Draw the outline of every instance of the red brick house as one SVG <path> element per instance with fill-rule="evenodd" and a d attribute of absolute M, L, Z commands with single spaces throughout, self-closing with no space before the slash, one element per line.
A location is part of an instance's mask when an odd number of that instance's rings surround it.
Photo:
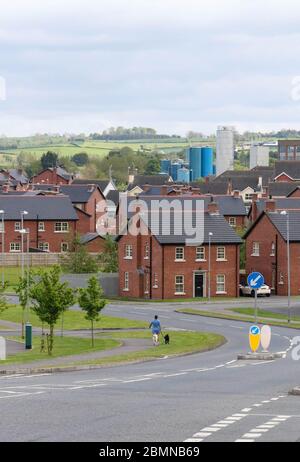
<path fill-rule="evenodd" d="M 55 167 L 53 168 L 48 168 L 43 170 L 36 175 L 31 178 L 31 183 L 36 184 L 61 185 L 71 184 L 74 179 L 74 175 L 67 172 L 64 168 L 60 167 Z"/>
<path fill-rule="evenodd" d="M 275 201 L 268 201 L 266 208 L 247 231 L 244 237 L 246 240 L 246 273 L 248 274 L 254 271 L 258 271 L 263 274 L 266 282 L 277 295 L 288 295 L 287 264 L 287 219 L 289 219 L 290 231 L 290 252 L 291 284 L 291 295 L 300 295 L 300 210 L 288 210 L 287 214 L 283 214 L 276 209 Z"/>
<path fill-rule="evenodd" d="M 187 236 L 183 233 L 176 235 L 175 226 L 171 224 L 170 234 L 166 235 L 151 232 L 151 226 L 147 226 L 144 220 L 144 211 L 140 212 L 140 217 L 137 221 L 140 227 L 141 233 L 135 236 L 131 234 L 132 217 L 129 222 L 127 234 L 118 236 L 119 268 L 120 281 L 119 292 L 120 296 L 151 299 L 180 299 L 198 297 L 207 297 L 210 284 L 210 296 L 223 296 L 234 297 L 238 296 L 239 270 L 239 246 L 242 241 L 222 216 L 214 209 L 213 211 L 204 213 L 204 241 L 199 245 L 186 245 Z M 211 240 L 210 255 L 209 259 L 209 239 Z M 209 260 L 211 265 L 211 270 L 209 275 Z"/>
<path fill-rule="evenodd" d="M 28 212 L 24 215 L 24 229 L 29 230 L 30 242 L 30 250 L 36 250 L 57 253 L 68 251 L 70 242 L 77 232 L 77 228 L 78 218 L 75 210 L 69 198 L 62 195 L 52 197 L 35 195 L 36 196 L 17 195 L 0 195 L 0 210 L 4 210 L 4 239 L 5 245 L 3 250 L 7 253 L 19 253 L 22 251 L 21 244 L 21 235 L 20 231 L 22 227 L 21 214 L 22 211 Z M 2 221 L 0 221 L 0 248 L 2 252 Z"/>
<path fill-rule="evenodd" d="M 81 243 L 85 245 L 86 248 L 89 253 L 102 253 L 105 249 L 105 238 L 101 236 L 96 232 L 91 232 L 81 236 Z"/>

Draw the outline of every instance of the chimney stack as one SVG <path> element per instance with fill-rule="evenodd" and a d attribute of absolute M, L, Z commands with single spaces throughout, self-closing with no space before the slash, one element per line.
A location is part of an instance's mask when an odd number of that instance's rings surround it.
<path fill-rule="evenodd" d="M 275 212 L 276 210 L 276 203 L 273 199 L 269 198 L 271 199 L 267 199 L 265 203 L 265 211 L 268 212 Z"/>
<path fill-rule="evenodd" d="M 240 192 L 238 190 L 234 190 L 233 193 L 233 197 L 236 198 L 240 198 Z"/>
<path fill-rule="evenodd" d="M 218 205 L 214 200 L 212 196 L 211 199 L 211 200 L 208 205 L 208 213 L 211 215 L 217 215 L 219 214 L 219 210 Z"/>

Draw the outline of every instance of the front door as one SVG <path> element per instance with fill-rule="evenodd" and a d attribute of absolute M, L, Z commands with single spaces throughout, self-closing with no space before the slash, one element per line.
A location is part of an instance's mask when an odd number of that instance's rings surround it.
<path fill-rule="evenodd" d="M 194 289 L 195 297 L 203 297 L 204 295 L 204 274 L 201 274 L 198 273 L 194 274 Z"/>

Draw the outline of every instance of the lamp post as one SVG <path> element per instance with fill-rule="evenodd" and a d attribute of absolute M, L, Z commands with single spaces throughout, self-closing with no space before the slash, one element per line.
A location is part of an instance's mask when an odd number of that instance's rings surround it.
<path fill-rule="evenodd" d="M 213 235 L 213 233 L 211 232 L 209 232 L 208 237 L 208 241 L 209 245 L 208 250 L 208 301 L 210 301 L 211 295 L 211 239 Z"/>
<path fill-rule="evenodd" d="M 287 234 L 287 271 L 288 291 L 288 321 L 290 324 L 291 320 L 291 295 L 290 266 L 290 229 L 289 216 L 289 212 L 287 211 L 282 211 L 281 214 L 286 216 Z"/>
<path fill-rule="evenodd" d="M 26 304 L 25 309 L 26 313 L 25 336 L 25 348 L 27 349 L 31 349 L 32 347 L 32 326 L 29 321 L 29 307 L 28 303 L 29 287 L 29 260 L 30 238 L 30 231 L 31 230 L 22 228 L 20 231 L 23 247 L 24 245 L 24 235 L 26 235 L 27 239 L 27 258 L 26 263 L 27 263 L 26 286 L 25 290 L 26 292 Z M 23 257 L 22 262 L 22 272 L 23 276 L 22 276 L 24 279 L 24 259 Z M 24 257 L 24 253 L 22 256 Z"/>
<path fill-rule="evenodd" d="M 0 210 L 1 222 L 1 230 L 2 240 L 1 244 L 2 250 L 2 286 L 4 289 L 5 284 L 4 267 L 5 249 L 5 242 L 4 223 L 4 210 Z"/>
<path fill-rule="evenodd" d="M 25 229 L 24 231 L 24 216 L 28 215 L 28 212 L 24 210 L 20 212 L 21 218 L 21 231 L 20 229 L 21 237 L 21 273 L 23 279 L 24 277 L 24 235 L 26 231 Z"/>

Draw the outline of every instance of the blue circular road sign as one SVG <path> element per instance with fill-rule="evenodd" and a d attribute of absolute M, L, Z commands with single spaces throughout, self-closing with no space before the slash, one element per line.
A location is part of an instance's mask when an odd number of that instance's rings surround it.
<path fill-rule="evenodd" d="M 255 335 L 259 335 L 260 333 L 260 328 L 258 326 L 254 325 L 250 327 L 250 334 Z"/>
<path fill-rule="evenodd" d="M 262 287 L 263 284 L 264 286 L 264 278 L 262 274 L 258 272 L 253 272 L 249 274 L 247 280 L 248 286 L 253 289 L 258 289 Z"/>

